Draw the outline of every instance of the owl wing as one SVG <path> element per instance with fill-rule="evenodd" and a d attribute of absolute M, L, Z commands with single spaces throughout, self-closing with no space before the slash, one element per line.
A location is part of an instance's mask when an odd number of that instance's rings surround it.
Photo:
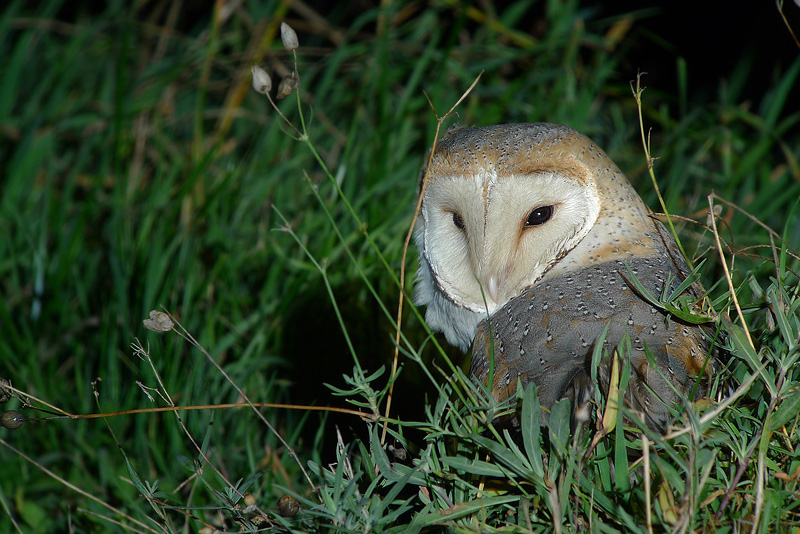
<path fill-rule="evenodd" d="M 628 336 L 631 347 L 629 357 L 631 373 L 625 396 L 627 407 L 644 413 L 649 427 L 663 429 L 671 417 L 671 409 L 690 394 L 698 376 L 708 373 L 709 340 L 701 327 L 681 323 L 649 304 L 636 293 L 630 281 L 628 266 L 652 295 L 661 295 L 669 273 L 673 274 L 672 286 L 678 285 L 684 276 L 667 253 L 649 257 L 612 261 L 583 268 L 568 274 L 544 280 L 513 299 L 478 326 L 472 349 L 471 377 L 487 385 L 494 354 L 494 377 L 491 392 L 496 401 L 502 401 L 514 395 L 519 380 L 523 386 L 533 382 L 538 386 L 540 403 L 547 410 L 560 398 L 587 399 L 591 396 L 590 365 L 594 347 L 604 328 L 608 325 L 604 348 L 611 352 Z M 598 370 L 599 384 L 604 392 L 608 390 L 610 363 L 603 360 Z M 652 364 L 645 351 L 645 346 L 652 355 Z"/>

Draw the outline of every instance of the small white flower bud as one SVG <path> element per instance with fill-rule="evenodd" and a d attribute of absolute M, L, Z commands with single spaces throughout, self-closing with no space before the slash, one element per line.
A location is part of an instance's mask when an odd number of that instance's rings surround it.
<path fill-rule="evenodd" d="M 283 45 L 287 51 L 291 51 L 297 49 L 299 45 L 298 40 L 296 33 L 289 25 L 282 21 L 280 29 L 281 31 L 281 38 Z"/>
<path fill-rule="evenodd" d="M 252 78 L 252 83 L 254 90 L 260 94 L 266 94 L 272 89 L 272 81 L 268 73 L 264 69 L 259 66 L 254 64 L 251 68 Z"/>
<path fill-rule="evenodd" d="M 721 216 L 722 210 L 722 205 L 717 204 L 713 206 L 713 212 L 709 212 L 707 215 L 706 224 L 709 228 L 713 226 L 713 219 Z"/>

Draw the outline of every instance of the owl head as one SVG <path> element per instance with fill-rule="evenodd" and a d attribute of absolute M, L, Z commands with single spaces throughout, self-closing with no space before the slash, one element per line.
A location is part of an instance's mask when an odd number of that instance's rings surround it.
<path fill-rule="evenodd" d="M 614 163 L 587 137 L 565 126 L 543 123 L 526 123 L 455 129 L 449 132 L 435 147 L 427 171 L 427 183 L 421 189 L 422 205 L 414 236 L 421 261 L 415 289 L 415 304 L 427 306 L 426 321 L 432 329 L 442 331 L 450 343 L 466 351 L 472 342 L 477 324 L 522 291 L 549 277 L 588 265 L 652 252 L 653 222 L 644 203 Z"/>

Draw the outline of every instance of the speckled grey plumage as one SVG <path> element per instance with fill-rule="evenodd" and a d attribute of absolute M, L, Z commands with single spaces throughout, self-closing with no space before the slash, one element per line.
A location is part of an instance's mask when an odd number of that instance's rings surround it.
<path fill-rule="evenodd" d="M 471 376 L 485 385 L 488 378 L 492 344 L 495 357 L 495 376 L 492 394 L 498 402 L 514 395 L 519 378 L 523 386 L 533 382 L 538 386 L 540 403 L 548 409 L 560 398 L 586 398 L 591 391 L 590 368 L 595 343 L 608 323 L 605 347 L 611 354 L 627 333 L 632 347 L 630 354 L 631 375 L 625 395 L 626 406 L 645 414 L 648 427 L 663 430 L 671 417 L 670 408 L 680 406 L 683 397 L 690 394 L 698 376 L 709 374 L 716 362 L 714 357 L 707 359 L 711 345 L 708 333 L 704 328 L 679 322 L 652 306 L 638 295 L 631 284 L 627 265 L 652 295 L 660 295 L 671 272 L 673 280 L 670 291 L 684 278 L 685 265 L 682 261 L 660 251 L 656 255 L 611 261 L 582 268 L 561 276 L 546 279 L 512 299 L 491 316 L 491 340 L 488 320 L 479 323 L 472 350 Z M 598 372 L 599 384 L 604 394 L 608 389 L 610 365 L 608 360 L 601 362 Z M 649 364 L 644 346 L 653 354 L 655 368 Z M 705 388 L 702 381 L 696 392 L 698 396 L 704 394 Z"/>

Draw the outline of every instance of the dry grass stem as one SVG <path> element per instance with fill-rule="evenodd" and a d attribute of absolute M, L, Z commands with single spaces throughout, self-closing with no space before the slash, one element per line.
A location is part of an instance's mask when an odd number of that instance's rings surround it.
<path fill-rule="evenodd" d="M 29 462 L 42 472 L 46 474 L 66 487 L 109 510 L 130 522 L 140 527 L 143 531 L 150 532 L 154 534 L 160 534 L 161 531 L 139 521 L 115 507 L 109 504 L 59 476 L 44 466 L 0 437 L 0 444 L 6 447 L 15 454 Z"/>
<path fill-rule="evenodd" d="M 394 383 L 393 379 L 396 374 L 399 361 L 399 355 L 400 333 L 402 329 L 402 315 L 405 296 L 405 278 L 407 253 L 421 206 L 428 179 L 428 169 L 434 153 L 443 122 L 449 118 L 460 104 L 471 92 L 477 84 L 483 74 L 482 70 L 468 88 L 448 111 L 441 118 L 436 112 L 435 107 L 427 96 L 429 104 L 436 118 L 437 124 L 432 145 L 421 182 L 419 194 L 410 226 L 405 239 L 401 257 L 400 280 L 400 288 L 396 321 L 395 349 L 392 362 L 390 379 L 392 381 L 387 398 L 384 414 L 385 419 L 389 417 L 393 394 Z M 380 443 L 384 444 L 388 426 L 384 424 Z"/>

